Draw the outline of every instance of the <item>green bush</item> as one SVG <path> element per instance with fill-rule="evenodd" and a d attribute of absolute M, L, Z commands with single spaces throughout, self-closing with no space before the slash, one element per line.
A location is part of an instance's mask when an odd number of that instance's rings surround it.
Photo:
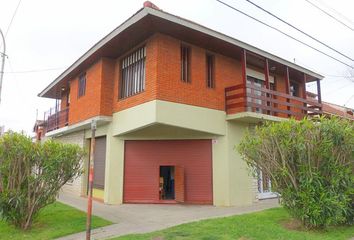
<path fill-rule="evenodd" d="M 61 187 L 68 181 L 78 176 L 81 172 L 80 161 L 84 154 L 81 148 L 75 145 L 64 144 L 50 140 L 43 143 L 33 143 L 29 137 L 16 133 L 7 133 L 0 138 L 0 216 L 4 219 L 18 227 L 24 229 L 28 229 L 31 225 L 34 218 L 37 214 L 39 210 L 49 204 L 54 202 Z"/>
<path fill-rule="evenodd" d="M 293 119 L 277 123 L 268 122 L 262 126 L 258 126 L 252 131 L 248 131 L 238 147 L 240 153 L 251 169 L 259 169 L 270 177 L 273 189 L 281 194 L 282 203 L 291 215 L 302 221 L 305 226 L 310 228 L 315 227 L 321 228 L 331 225 L 353 223 L 354 213 L 353 205 L 354 193 L 354 126 L 353 121 L 331 118 L 321 118 L 317 121 L 312 121 L 308 119 L 297 121 Z"/>

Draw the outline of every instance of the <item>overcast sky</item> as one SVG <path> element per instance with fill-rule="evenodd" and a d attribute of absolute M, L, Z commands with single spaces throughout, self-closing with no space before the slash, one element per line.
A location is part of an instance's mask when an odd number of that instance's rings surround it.
<path fill-rule="evenodd" d="M 23 130 L 30 134 L 36 118 L 36 110 L 38 109 L 39 119 L 43 118 L 43 112 L 54 105 L 56 101 L 37 97 L 38 93 L 42 90 L 94 44 L 132 15 L 142 7 L 144 1 L 138 0 L 123 1 L 113 0 L 96 1 L 86 0 L 22 0 L 15 17 L 6 36 L 7 50 L 8 59 L 6 60 L 0 109 L 0 126 L 5 125 L 6 129 L 11 129 L 17 131 Z M 176 1 L 168 0 L 153 0 L 152 2 L 165 11 L 191 20 L 272 53 L 290 61 L 295 59 L 296 63 L 326 76 L 322 83 L 322 95 L 324 100 L 354 108 L 354 82 L 340 76 L 348 76 L 348 67 L 338 63 L 272 30 L 267 28 L 213 0 L 180 0 Z M 336 22 L 303 0 L 294 1 L 290 0 L 252 0 L 260 5 L 353 58 L 354 58 L 354 32 Z M 343 60 L 344 59 L 286 26 L 257 9 L 244 0 L 225 0 L 226 2 L 295 36 L 302 40 Z M 346 0 L 312 0 L 346 22 L 354 28 L 354 1 Z M 19 0 L 0 0 L 0 27 L 5 34 L 7 30 L 12 16 Z M 314 84 L 308 84 L 308 90 L 316 91 Z M 353 62 L 345 61 L 350 64 L 354 66 Z M 338 14 L 346 16 L 348 20 Z"/>

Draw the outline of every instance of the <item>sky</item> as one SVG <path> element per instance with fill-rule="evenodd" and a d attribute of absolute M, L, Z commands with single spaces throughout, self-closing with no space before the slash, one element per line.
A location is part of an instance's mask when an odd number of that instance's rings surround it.
<path fill-rule="evenodd" d="M 31 134 L 35 119 L 43 119 L 43 113 L 56 103 L 53 99 L 40 98 L 36 96 L 61 73 L 98 41 L 141 8 L 144 1 L 140 0 L 123 1 L 119 0 L 22 0 L 10 26 L 11 19 L 18 4 L 19 0 L 0 0 L 0 29 L 6 34 L 7 58 L 5 64 L 0 112 L 0 126 L 4 125 L 6 130 L 21 131 Z M 319 73 L 325 76 L 322 85 L 322 100 L 354 108 L 354 80 L 344 77 L 349 75 L 349 68 L 258 23 L 213 0 L 180 0 L 176 1 L 168 0 L 152 0 L 152 2 L 164 11 L 183 17 L 228 35 Z M 252 0 L 266 9 L 354 59 L 354 32 L 340 24 L 324 14 L 304 0 Z M 223 0 L 229 4 L 288 33 L 295 37 L 340 59 L 353 66 L 354 62 L 351 62 L 295 31 L 251 5 L 246 0 Z M 346 0 L 311 0 L 354 28 L 354 18 L 352 12 L 354 8 L 354 1 Z M 316 87 L 314 83 L 308 83 L 307 89 L 316 93 Z"/>

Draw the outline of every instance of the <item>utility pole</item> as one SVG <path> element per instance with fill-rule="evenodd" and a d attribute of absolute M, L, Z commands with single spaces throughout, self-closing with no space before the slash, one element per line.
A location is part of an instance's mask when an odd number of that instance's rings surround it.
<path fill-rule="evenodd" d="M 91 228 L 92 208 L 92 196 L 93 188 L 94 168 L 94 164 L 95 144 L 95 134 L 97 125 L 96 120 L 92 120 L 91 125 L 91 138 L 89 167 L 89 175 L 88 194 L 88 198 L 87 213 L 86 232 L 86 240 L 90 240 L 91 238 Z"/>
<path fill-rule="evenodd" d="M 0 70 L 0 104 L 1 102 L 1 97 L 2 87 L 2 83 L 4 71 L 5 60 L 6 54 L 6 47 L 5 38 L 2 31 L 1 30 L 0 28 L 0 34 L 2 38 L 3 42 L 3 52 L 0 52 L 0 57 L 2 57 L 2 62 Z"/>

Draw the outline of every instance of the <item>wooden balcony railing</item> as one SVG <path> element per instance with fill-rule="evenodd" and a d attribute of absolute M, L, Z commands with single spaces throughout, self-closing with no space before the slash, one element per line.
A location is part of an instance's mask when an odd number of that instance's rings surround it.
<path fill-rule="evenodd" d="M 50 112 L 45 119 L 45 126 L 46 132 L 49 132 L 57 129 L 68 125 L 69 108 L 67 108 L 65 109 L 60 111 L 54 112 L 52 115 L 50 110 Z"/>
<path fill-rule="evenodd" d="M 293 117 L 297 119 L 301 119 L 307 115 L 322 115 L 322 105 L 316 101 L 298 97 L 292 96 L 291 95 L 269 89 L 249 83 L 245 85 L 241 84 L 225 88 L 225 109 L 228 114 L 243 112 L 256 112 L 274 116 L 285 117 Z"/>

